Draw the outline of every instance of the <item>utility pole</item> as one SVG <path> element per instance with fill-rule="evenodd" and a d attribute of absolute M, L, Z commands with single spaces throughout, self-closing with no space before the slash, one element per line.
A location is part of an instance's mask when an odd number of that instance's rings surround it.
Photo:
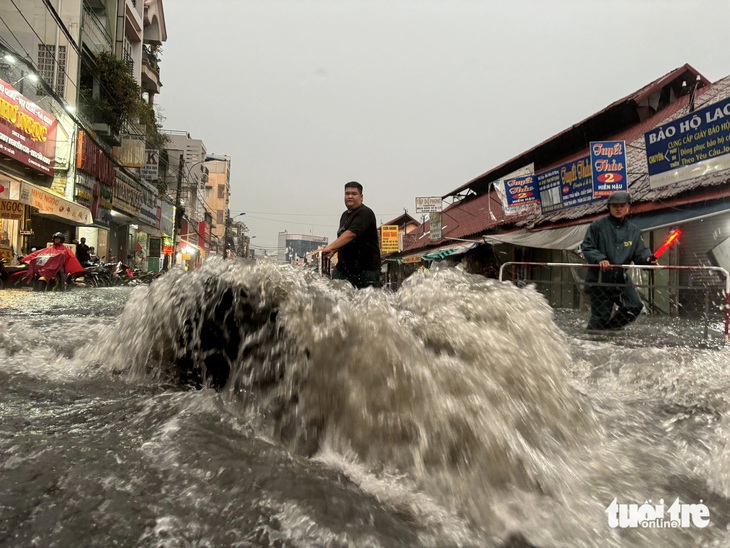
<path fill-rule="evenodd" d="M 180 211 L 181 189 L 183 174 L 184 154 L 180 153 L 177 177 L 177 184 L 175 196 L 175 214 L 174 218 L 175 226 L 175 235 L 173 239 L 173 251 L 171 259 L 171 265 L 175 265 L 178 243 L 177 242 L 182 221 L 182 212 Z"/>
<path fill-rule="evenodd" d="M 223 259 L 227 259 L 227 246 L 229 230 L 229 226 L 231 222 L 231 219 L 227 209 L 225 212 L 225 218 L 223 238 L 222 255 Z"/>
<path fill-rule="evenodd" d="M 235 215 L 231 216 L 229 210 L 225 209 L 226 217 L 223 238 L 223 258 L 226 259 L 227 257 L 227 247 L 228 243 L 229 229 L 232 225 L 233 219 L 246 214 L 244 211 Z"/>

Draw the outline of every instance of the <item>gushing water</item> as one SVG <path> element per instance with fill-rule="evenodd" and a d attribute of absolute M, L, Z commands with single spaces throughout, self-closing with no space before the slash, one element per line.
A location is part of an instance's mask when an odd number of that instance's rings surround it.
<path fill-rule="evenodd" d="M 587 341 L 573 335 L 564 321 L 559 328 L 552 310 L 538 293 L 450 269 L 415 274 L 396 292 L 359 290 L 298 271 L 269 264 L 216 261 L 194 272 L 174 271 L 130 295 L 118 322 L 101 327 L 97 344 L 85 347 L 81 366 L 91 383 L 119 379 L 144 395 L 119 404 L 131 419 L 119 435 L 141 464 L 138 476 L 127 470 L 105 483 L 132 492 L 156 485 L 141 513 L 150 523 L 129 533 L 142 545 L 177 540 L 262 544 L 401 545 L 482 545 L 591 546 L 724 544 L 730 502 L 730 451 L 727 444 L 730 377 L 723 366 L 728 351 L 619 345 L 612 341 Z M 712 522 L 708 528 L 610 529 L 604 512 L 613 499 L 640 504 L 649 499 L 676 499 L 709 505 Z"/>

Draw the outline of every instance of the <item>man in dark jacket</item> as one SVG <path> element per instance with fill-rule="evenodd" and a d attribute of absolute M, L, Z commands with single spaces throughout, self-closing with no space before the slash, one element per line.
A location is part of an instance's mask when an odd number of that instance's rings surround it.
<path fill-rule="evenodd" d="M 332 271 L 332 279 L 346 279 L 359 289 L 371 286 L 377 287 L 379 283 L 381 262 L 376 221 L 373 211 L 363 204 L 363 186 L 353 181 L 345 184 L 345 203 L 347 210 L 342 214 L 337 234 L 338 238 L 322 250 L 322 256 L 330 258 L 338 252 L 338 263 Z"/>
<path fill-rule="evenodd" d="M 80 263 L 83 265 L 88 262 L 90 258 L 89 247 L 86 243 L 85 237 L 82 237 L 76 247 L 76 256 Z"/>
<path fill-rule="evenodd" d="M 587 330 L 619 329 L 635 320 L 643 309 L 643 304 L 632 282 L 625 269 L 613 265 L 644 264 L 658 264 L 656 259 L 642 241 L 639 228 L 627 219 L 630 209 L 630 196 L 628 192 L 618 191 L 610 195 L 607 202 L 610 214 L 591 223 L 580 248 L 589 264 L 598 264 L 600 268 L 589 268 L 586 277 L 586 291 L 591 303 L 591 314 Z M 614 313 L 613 307 L 615 303 L 618 307 Z"/>

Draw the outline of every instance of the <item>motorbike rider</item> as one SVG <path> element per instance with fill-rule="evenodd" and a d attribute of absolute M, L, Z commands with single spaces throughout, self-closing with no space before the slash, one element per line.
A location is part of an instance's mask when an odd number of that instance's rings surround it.
<path fill-rule="evenodd" d="M 30 267 L 28 270 L 28 275 L 31 279 L 35 273 L 48 279 L 58 276 L 60 283 L 60 288 L 65 289 L 67 275 L 85 271 L 72 251 L 64 245 L 65 239 L 65 235 L 59 231 L 52 235 L 52 243 L 51 247 L 41 249 L 24 257 L 23 262 L 28 263 Z M 43 264 L 40 264 L 36 259 L 43 256 L 45 257 Z"/>

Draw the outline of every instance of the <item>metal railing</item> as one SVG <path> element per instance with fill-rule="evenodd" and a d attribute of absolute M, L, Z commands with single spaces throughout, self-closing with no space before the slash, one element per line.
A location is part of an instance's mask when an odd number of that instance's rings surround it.
<path fill-rule="evenodd" d="M 104 26 L 96 15 L 88 5 L 84 3 L 84 8 L 82 18 L 82 30 L 89 38 L 90 46 L 93 46 L 92 51 L 96 54 L 106 51 L 112 51 L 113 45 L 111 36 L 107 31 Z"/>
<path fill-rule="evenodd" d="M 723 323 L 723 340 L 727 342 L 730 329 L 730 276 L 724 268 L 713 266 L 614 265 L 611 270 L 623 270 L 622 281 L 627 274 L 629 279 L 618 283 L 615 275 L 605 274 L 599 270 L 597 280 L 586 281 L 584 275 L 588 269 L 599 269 L 598 265 L 578 263 L 508 262 L 500 266 L 499 281 L 511 281 L 521 286 L 532 285 L 545 296 L 554 308 L 589 309 L 591 300 L 596 296 L 608 298 L 611 293 L 631 287 L 635 288 L 647 313 L 675 317 L 700 318 L 704 323 L 704 333 L 707 340 L 710 321 L 716 320 Z"/>

